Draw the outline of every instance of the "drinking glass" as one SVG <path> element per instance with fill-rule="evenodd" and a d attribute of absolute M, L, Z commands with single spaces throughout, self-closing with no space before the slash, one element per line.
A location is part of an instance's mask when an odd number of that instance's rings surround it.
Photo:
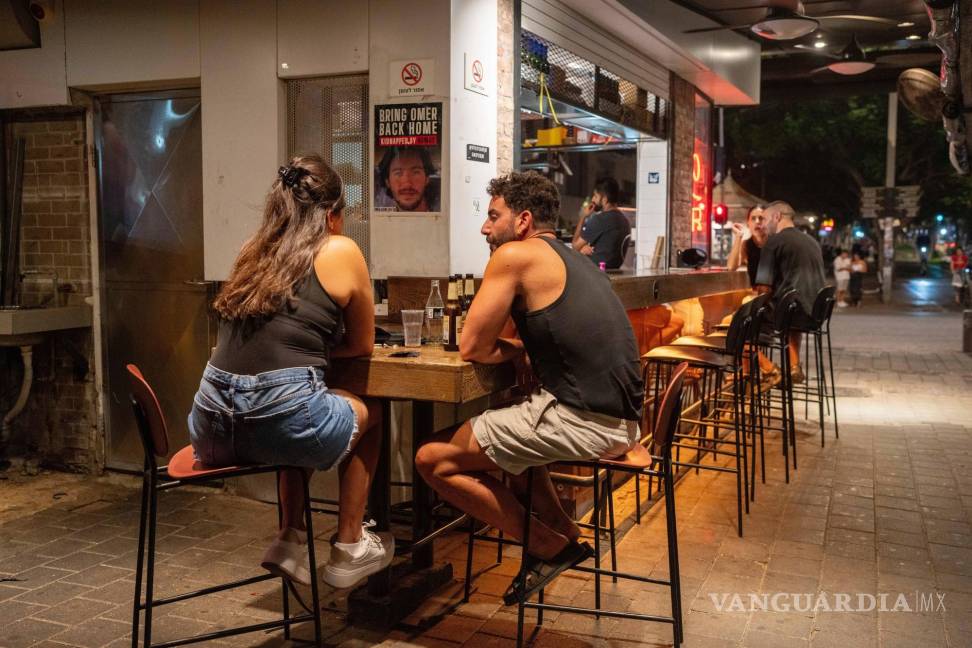
<path fill-rule="evenodd" d="M 423 327 L 425 313 L 425 309 L 417 309 L 413 310 L 401 310 L 404 333 L 404 346 L 409 347 L 417 347 L 421 346 L 422 331 Z"/>

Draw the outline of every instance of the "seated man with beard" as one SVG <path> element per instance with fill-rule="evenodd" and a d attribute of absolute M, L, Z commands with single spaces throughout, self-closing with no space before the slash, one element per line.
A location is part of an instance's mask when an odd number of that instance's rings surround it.
<path fill-rule="evenodd" d="M 559 242 L 552 229 L 560 206 L 556 185 L 542 176 L 531 173 L 512 173 L 492 180 L 487 188 L 492 200 L 482 230 L 493 252 L 465 323 L 459 349 L 464 360 L 492 364 L 514 361 L 526 352 L 542 389 L 518 405 L 488 411 L 436 437 L 418 449 L 415 466 L 440 496 L 464 511 L 520 540 L 523 536 L 524 509 L 516 495 L 524 492 L 527 468 L 535 468 L 533 501 L 538 520 L 532 524 L 525 556 L 529 572 L 526 591 L 517 591 L 515 581 L 504 599 L 508 605 L 523 600 L 555 576 L 593 555 L 590 546 L 578 542 L 579 527 L 563 510 L 544 466 L 553 462 L 621 456 L 638 442 L 643 390 L 637 345 L 629 320 L 608 279 L 585 256 Z M 512 489 L 489 473 L 500 469 L 510 474 Z M 511 317 L 519 337 L 514 337 Z"/>

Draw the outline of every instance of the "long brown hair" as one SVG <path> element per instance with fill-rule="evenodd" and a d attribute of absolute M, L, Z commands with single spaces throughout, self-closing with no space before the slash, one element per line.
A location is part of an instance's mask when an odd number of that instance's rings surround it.
<path fill-rule="evenodd" d="M 311 271 L 316 254 L 328 237 L 327 214 L 340 212 L 344 207 L 342 181 L 338 174 L 318 155 L 304 155 L 293 158 L 288 167 L 282 167 L 268 194 L 260 227 L 254 236 L 244 244 L 229 276 L 212 306 L 223 319 L 232 320 L 271 315 L 279 311 L 293 299 L 295 285 Z"/>

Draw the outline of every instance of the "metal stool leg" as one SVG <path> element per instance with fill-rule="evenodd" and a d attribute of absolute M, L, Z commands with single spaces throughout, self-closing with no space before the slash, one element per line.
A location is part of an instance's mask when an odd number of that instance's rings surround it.
<path fill-rule="evenodd" d="M 143 566 L 145 554 L 145 541 L 148 511 L 148 502 L 150 486 L 147 472 L 153 468 L 146 461 L 143 477 L 140 512 L 139 531 L 136 568 L 132 629 L 131 633 L 132 639 L 132 648 L 138 648 L 139 626 L 142 597 Z"/>
<path fill-rule="evenodd" d="M 145 613 L 143 646 L 147 648 L 151 647 L 151 635 L 154 577 L 154 564 L 156 545 L 157 513 L 158 509 L 158 484 L 156 470 L 151 470 L 149 478 L 149 490 L 148 536 L 146 576 Z M 133 632 L 137 632 L 137 628 L 133 628 Z"/>
<path fill-rule="evenodd" d="M 608 490 L 607 498 L 608 502 L 608 517 L 611 559 L 612 571 L 617 572 L 616 533 L 614 505 L 613 497 L 614 493 L 613 478 L 613 473 L 609 468 L 606 472 L 606 482 Z M 618 579 L 615 574 L 612 578 L 612 583 L 617 583 Z"/>
<path fill-rule="evenodd" d="M 471 589 L 472 567 L 475 536 L 475 530 L 476 520 L 470 515 L 469 522 L 469 530 L 467 544 L 467 561 L 465 575 L 464 591 L 463 602 L 468 602 L 470 597 Z"/>
<path fill-rule="evenodd" d="M 529 543 L 530 528 L 532 516 L 533 468 L 529 468 L 527 472 L 527 501 L 525 505 L 524 526 L 522 545 L 521 565 L 517 577 L 519 584 L 519 588 L 521 592 L 525 591 L 526 572 L 525 565 L 526 554 Z M 521 599 L 518 603 L 517 630 L 517 648 L 522 648 L 523 642 L 523 629 L 525 608 Z"/>
<path fill-rule="evenodd" d="M 594 468 L 593 491 L 593 495 L 594 509 L 592 513 L 592 520 L 594 527 L 594 539 L 595 545 L 594 549 L 595 569 L 595 606 L 598 611 L 601 607 L 601 599 L 600 562 L 601 558 L 600 547 L 600 535 L 601 529 L 599 504 L 600 506 L 599 487 L 599 480 L 597 474 L 597 467 Z M 596 614 L 594 618 L 600 618 L 600 614 Z"/>
<path fill-rule="evenodd" d="M 288 579 L 281 577 L 282 608 L 283 620 L 290 619 Z M 282 503 L 280 493 L 280 472 L 279 470 L 274 473 L 276 481 L 276 486 L 278 517 L 278 530 L 283 529 L 283 514 Z M 284 638 L 288 641 L 291 637 L 291 633 L 290 624 L 284 625 Z"/>
<path fill-rule="evenodd" d="M 317 566 L 315 553 L 312 512 L 309 485 L 310 477 L 302 470 L 305 512 L 305 522 L 307 533 L 307 544 L 309 564 L 312 571 L 311 576 L 312 612 L 314 619 L 314 645 L 319 648 L 323 645 L 318 582 L 316 566 Z"/>
<path fill-rule="evenodd" d="M 833 401 L 833 413 L 835 428 L 835 437 L 839 439 L 839 431 L 836 396 L 836 384 L 834 376 L 834 368 L 830 333 L 828 320 L 826 333 L 827 343 L 827 348 L 828 354 L 831 390 L 831 394 Z"/>

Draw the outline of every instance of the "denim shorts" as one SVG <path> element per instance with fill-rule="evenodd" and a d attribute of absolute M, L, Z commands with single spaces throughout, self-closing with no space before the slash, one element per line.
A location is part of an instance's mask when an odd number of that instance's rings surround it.
<path fill-rule="evenodd" d="M 190 439 L 197 460 L 208 466 L 222 466 L 260 463 L 327 470 L 340 463 L 348 453 L 358 431 L 355 413 L 347 399 L 329 391 L 323 381 L 323 370 L 311 367 L 290 368 L 249 375 L 232 374 L 207 364 L 188 419 Z"/>

